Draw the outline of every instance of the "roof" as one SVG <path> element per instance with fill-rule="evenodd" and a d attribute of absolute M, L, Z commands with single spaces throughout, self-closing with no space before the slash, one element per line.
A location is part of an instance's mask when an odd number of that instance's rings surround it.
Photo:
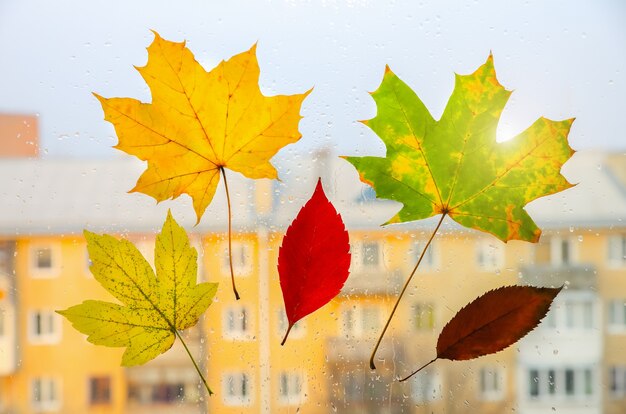
<path fill-rule="evenodd" d="M 121 158 L 90 160 L 66 159 L 0 159 L 1 195 L 0 214 L 0 235 L 43 234 L 78 234 L 85 228 L 98 232 L 152 232 L 160 229 L 169 207 L 178 222 L 193 232 L 224 231 L 227 227 L 227 211 L 223 183 L 219 185 L 215 198 L 197 227 L 190 197 L 184 195 L 176 200 L 156 204 L 153 198 L 140 193 L 128 193 L 145 167 L 143 162 L 125 156 Z M 324 188 L 350 229 L 374 229 L 386 221 L 401 207 L 394 201 L 374 199 L 372 190 L 358 180 L 358 174 L 349 163 L 327 152 L 301 154 L 293 153 L 281 154 L 276 163 L 282 181 L 252 180 L 229 170 L 228 175 L 233 211 L 233 225 L 237 231 L 255 231 L 259 223 L 270 229 L 283 230 L 293 219 L 312 193 L 318 177 L 322 177 Z M 563 174 L 577 186 L 563 192 L 531 202 L 526 209 L 542 228 L 622 226 L 626 219 L 626 187 L 616 173 L 615 155 L 598 152 L 579 152 L 563 167 Z M 265 214 L 258 211 L 256 204 L 260 197 L 271 198 L 271 211 Z M 433 219 L 408 224 L 394 225 L 389 228 L 432 227 Z M 450 219 L 448 229 L 457 228 Z"/>

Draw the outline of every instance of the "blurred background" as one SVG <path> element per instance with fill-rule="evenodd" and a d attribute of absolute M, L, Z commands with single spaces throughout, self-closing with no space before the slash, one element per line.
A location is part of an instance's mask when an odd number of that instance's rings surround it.
<path fill-rule="evenodd" d="M 53 2 L 0 0 L 0 413 L 40 413 L 245 412 L 256 413 L 426 413 L 505 412 L 624 413 L 626 409 L 626 143 L 621 127 L 626 95 L 626 5 L 619 1 L 491 2 L 260 1 L 206 2 Z M 378 88 L 386 64 L 418 93 L 435 118 L 439 118 L 453 88 L 454 73 L 468 74 L 484 62 L 491 51 L 500 83 L 514 91 L 498 125 L 498 141 L 510 139 L 541 116 L 559 120 L 576 116 L 570 135 L 571 146 L 578 151 L 562 170 L 577 187 L 529 204 L 528 211 L 544 230 L 540 243 L 501 242 L 488 235 L 463 229 L 447 220 L 428 253 L 379 351 L 376 371 L 370 371 L 366 361 L 398 293 L 437 221 L 379 227 L 401 207 L 396 202 L 375 199 L 373 190 L 359 181 L 356 171 L 337 155 L 385 155 L 385 147 L 375 134 L 356 120 L 372 118 L 377 110 L 368 92 Z M 207 70 L 258 42 L 261 90 L 267 95 L 300 93 L 315 87 L 302 106 L 301 140 L 281 150 L 274 159 L 281 181 L 249 180 L 231 171 L 235 232 L 234 257 L 242 301 L 232 297 L 226 252 L 226 202 L 222 185 L 198 227 L 189 197 L 158 204 L 143 194 L 127 194 L 146 165 L 110 147 L 118 141 L 92 93 L 151 101 L 149 90 L 133 67 L 145 65 L 153 29 L 172 41 L 184 41 Z M 94 346 L 54 312 L 89 299 L 110 299 L 90 274 L 82 229 L 129 238 L 151 262 L 156 235 L 170 207 L 200 253 L 199 279 L 221 282 L 216 301 L 197 326 L 184 334 L 216 394 L 207 398 L 180 343 L 147 365 L 130 369 L 119 367 L 122 350 Z M 349 229 L 353 256 L 350 277 L 340 296 L 296 325 L 284 347 L 279 345 L 287 325 L 276 270 L 278 248 L 287 226 L 312 193 L 318 176 Z M 438 361 L 406 383 L 394 381 L 434 358 L 438 332 L 463 305 L 488 290 L 513 283 L 566 287 L 539 328 L 507 350 L 470 362 Z"/>

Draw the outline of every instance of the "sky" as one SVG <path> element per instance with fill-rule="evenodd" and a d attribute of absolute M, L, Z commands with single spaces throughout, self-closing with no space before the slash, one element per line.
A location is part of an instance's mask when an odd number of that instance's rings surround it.
<path fill-rule="evenodd" d="M 350 155 L 384 155 L 384 144 L 366 127 L 356 121 L 373 117 L 377 108 L 368 93 L 379 87 L 386 64 L 418 93 L 435 118 L 439 118 L 454 86 L 454 73 L 470 74 L 493 53 L 498 79 L 508 89 L 514 90 L 497 129 L 499 141 L 514 136 L 542 115 L 552 119 L 577 118 L 569 136 L 574 149 L 626 150 L 626 137 L 622 129 L 626 99 L 626 2 L 618 0 L 564 1 L 305 1 L 67 1 L 0 0 L 0 112 L 35 113 L 39 116 L 42 157 L 118 157 L 124 155 L 110 147 L 116 143 L 113 127 L 103 120 L 102 110 L 91 91 L 107 97 L 131 97 L 150 102 L 149 90 L 133 66 L 144 66 L 154 29 L 168 40 L 185 41 L 207 71 L 223 60 L 250 48 L 256 42 L 261 71 L 260 86 L 265 95 L 301 93 L 315 87 L 302 106 L 300 127 L 303 137 L 290 151 L 306 151 L 329 146 L 335 153 Z"/>

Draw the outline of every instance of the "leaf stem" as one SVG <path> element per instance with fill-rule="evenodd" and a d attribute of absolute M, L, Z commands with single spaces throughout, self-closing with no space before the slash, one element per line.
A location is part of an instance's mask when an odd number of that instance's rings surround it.
<path fill-rule="evenodd" d="M 228 254 L 230 270 L 232 288 L 235 295 L 236 300 L 241 299 L 236 288 L 234 276 L 232 256 L 232 220 L 231 205 L 229 191 L 224 167 L 220 166 L 219 168 L 222 174 L 224 180 L 226 196 L 227 200 L 228 212 Z"/>
<path fill-rule="evenodd" d="M 187 346 L 180 333 L 178 330 L 175 330 L 175 334 L 179 339 L 184 347 L 193 364 L 205 387 L 210 397 L 213 394 L 204 376 Z"/>
<path fill-rule="evenodd" d="M 284 345 L 291 330 L 293 326 L 293 324 L 290 324 L 283 339 L 281 343 L 281 347 L 282 346 Z"/>
<path fill-rule="evenodd" d="M 379 347 L 386 332 L 403 296 L 416 272 L 418 267 L 425 255 L 426 251 L 430 245 L 434 237 L 441 225 L 447 213 L 444 212 L 441 217 L 435 229 L 431 235 L 420 256 L 416 264 L 404 285 L 389 316 L 385 325 L 372 352 L 369 362 L 370 367 L 372 370 L 376 369 L 374 362 L 375 355 Z"/>
<path fill-rule="evenodd" d="M 418 369 L 406 377 L 402 379 L 399 380 L 399 382 L 403 382 L 407 380 L 425 368 L 436 361 L 439 358 L 437 357 L 436 357 L 430 361 L 422 366 Z"/>

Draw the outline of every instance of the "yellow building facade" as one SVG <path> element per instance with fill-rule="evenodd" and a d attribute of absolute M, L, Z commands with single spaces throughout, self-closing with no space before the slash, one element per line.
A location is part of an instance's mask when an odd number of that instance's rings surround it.
<path fill-rule="evenodd" d="M 323 181 L 349 228 L 352 253 L 351 274 L 340 296 L 296 324 L 284 346 L 279 345 L 287 327 L 276 264 L 284 230 L 306 198 L 285 201 L 286 211 L 272 186 L 245 183 L 238 192 L 251 209 L 249 223 L 235 223 L 233 259 L 240 300 L 236 301 L 231 289 L 227 255 L 227 237 L 223 226 L 187 227 L 200 254 L 199 280 L 220 282 L 217 298 L 196 327 L 183 334 L 215 394 L 207 398 L 185 352 L 178 342 L 166 353 L 142 367 L 120 368 L 122 350 L 93 346 L 65 320 L 53 312 L 90 299 L 112 300 L 88 272 L 89 262 L 83 237 L 70 225 L 47 229 L 32 229 L 25 223 L 3 228 L 0 243 L 0 288 L 5 293 L 1 300 L 0 413 L 205 413 L 449 413 L 552 412 L 552 407 L 574 413 L 622 413 L 626 408 L 626 229 L 618 219 L 592 221 L 581 212 L 562 211 L 558 221 L 546 213 L 544 234 L 539 244 L 512 242 L 505 244 L 488 235 L 463 229 L 448 221 L 436 237 L 403 300 L 378 353 L 375 372 L 367 367 L 370 353 L 399 292 L 434 227 L 427 221 L 418 225 L 381 227 L 346 214 L 376 208 L 373 200 L 358 200 L 327 178 Z M 438 333 L 449 319 L 467 303 L 490 289 L 513 284 L 565 286 L 545 321 L 525 339 L 499 353 L 466 362 L 438 361 L 405 383 L 397 381 L 434 357 Z M 155 234 L 164 218 L 156 214 L 149 227 L 131 221 L 113 230 L 98 222 L 83 225 L 93 231 L 111 233 L 130 239 L 151 262 Z M 615 191 L 609 211 L 626 212 L 626 199 L 619 181 L 605 180 L 602 195 Z M 584 207 L 585 187 L 580 199 L 562 201 Z M 147 221 L 143 206 L 133 211 Z M 278 222 L 270 221 L 271 214 L 281 215 Z M 395 206 L 384 204 L 384 213 Z M 601 204 L 587 201 L 592 208 Z"/>

